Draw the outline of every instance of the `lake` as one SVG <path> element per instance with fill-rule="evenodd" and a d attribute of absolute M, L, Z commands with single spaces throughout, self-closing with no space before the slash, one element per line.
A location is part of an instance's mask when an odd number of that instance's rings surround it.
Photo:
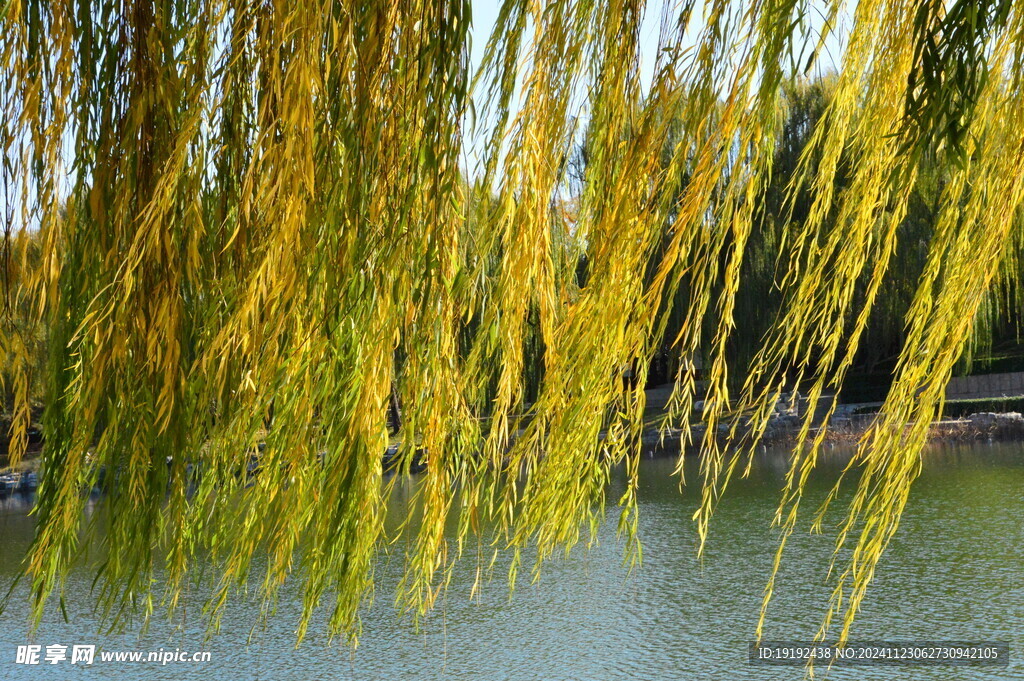
<path fill-rule="evenodd" d="M 417 631 L 394 613 L 392 597 L 402 557 L 381 561 L 375 600 L 366 608 L 358 650 L 327 641 L 316 621 L 302 646 L 294 648 L 298 606 L 285 587 L 277 616 L 246 645 L 258 605 L 238 602 L 228 607 L 220 635 L 205 643 L 198 607 L 188 608 L 184 622 L 155 618 L 147 633 L 98 634 L 89 595 L 92 573 L 84 569 L 73 572 L 65 595 L 70 623 L 65 623 L 54 601 L 32 643 L 68 645 L 95 644 L 108 651 L 207 650 L 209 662 L 135 663 L 96 660 L 94 664 L 15 664 L 17 646 L 30 643 L 23 597 L 3 615 L 0 631 L 0 679 L 333 679 L 600 680 L 609 679 L 801 679 L 804 668 L 749 665 L 747 656 L 777 539 L 770 526 L 787 464 L 779 453 L 759 454 L 750 477 L 733 483 L 714 517 L 704 559 L 696 559 L 696 531 L 690 518 L 697 502 L 696 461 L 688 461 L 687 486 L 681 493 L 669 459 L 644 460 L 641 470 L 640 511 L 644 566 L 630 575 L 623 564 L 623 548 L 614 535 L 616 512 L 612 507 L 597 546 L 548 563 L 537 584 L 521 579 L 511 600 L 500 568 L 477 600 L 468 600 L 476 564 L 472 556 L 457 567 L 445 600 Z M 853 630 L 856 639 L 1010 641 L 1011 667 L 833 667 L 826 679 L 1023 679 L 1024 670 L 1024 448 L 1019 444 L 981 444 L 930 448 L 898 533 L 882 561 Z M 818 628 L 830 588 L 824 581 L 833 540 L 830 534 L 810 535 L 806 518 L 788 545 L 765 635 L 770 639 L 810 639 Z M 34 529 L 24 501 L 13 497 L 0 502 L 0 584 L 6 591 Z M 833 449 L 808 491 L 808 502 L 821 500 L 833 482 L 847 454 Z M 845 506 L 838 502 L 829 517 L 833 526 L 840 521 Z"/>

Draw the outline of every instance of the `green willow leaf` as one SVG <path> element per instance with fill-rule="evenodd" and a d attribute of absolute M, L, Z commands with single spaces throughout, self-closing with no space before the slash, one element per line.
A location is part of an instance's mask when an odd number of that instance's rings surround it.
<path fill-rule="evenodd" d="M 103 535 L 95 592 L 109 621 L 177 606 L 193 568 L 205 571 L 211 627 L 231 598 L 254 582 L 268 615 L 285 580 L 302 584 L 301 639 L 318 607 L 327 607 L 329 633 L 355 638 L 378 551 L 405 536 L 406 564 L 397 604 L 416 617 L 434 607 L 460 554 L 475 545 L 481 571 L 507 550 L 513 583 L 528 550 L 540 564 L 554 553 L 595 537 L 613 465 L 628 471 L 619 524 L 638 563 L 636 491 L 647 398 L 642 388 L 660 349 L 669 344 L 683 360 L 667 418 L 691 439 L 691 420 L 724 437 L 703 439 L 697 527 L 704 545 L 715 505 L 762 435 L 778 396 L 799 384 L 815 411 L 833 412 L 835 393 L 870 334 L 872 309 L 892 304 L 886 274 L 923 251 L 917 289 L 906 292 L 906 331 L 890 396 L 850 465 L 860 476 L 837 539 L 834 593 L 821 634 L 839 616 L 844 639 L 919 472 L 928 423 L 940 412 L 944 385 L 1003 291 L 1017 286 L 1022 154 L 1024 17 L 1018 3 L 863 0 L 852 8 L 852 24 L 828 92 L 804 124 L 807 142 L 787 158 L 786 109 L 803 106 L 791 66 L 814 40 L 809 68 L 829 37 L 801 33 L 813 9 L 805 0 L 666 2 L 649 82 L 643 80 L 644 14 L 657 10 L 641 0 L 504 0 L 478 73 L 470 73 L 471 2 L 183 0 L 173 3 L 8 0 L 0 10 L 5 227 L 4 288 L 0 364 L 12 405 L 10 460 L 24 455 L 35 399 L 45 403 L 37 532 L 24 564 L 36 620 L 88 542 Z M 777 516 L 782 532 L 776 571 L 825 436 L 804 421 Z M 779 311 L 740 364 L 729 359 L 751 309 L 740 288 L 751 272 L 770 278 Z M 394 527 L 384 512 L 399 484 L 384 472 L 385 458 L 399 470 L 421 470 L 406 522 Z M 923 186 L 934 201 L 934 231 L 926 241 L 905 238 L 905 219 Z M 925 161 L 947 151 L 956 162 L 940 180 L 925 174 Z M 706 366 L 707 395 L 699 409 L 693 361 Z M 824 1 L 825 32 L 836 26 L 844 3 Z M 88 524 L 83 489 L 105 491 Z"/>

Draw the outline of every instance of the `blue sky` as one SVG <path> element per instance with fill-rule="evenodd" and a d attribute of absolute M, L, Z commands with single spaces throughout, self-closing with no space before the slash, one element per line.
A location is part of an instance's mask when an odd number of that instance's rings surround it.
<path fill-rule="evenodd" d="M 471 53 L 471 70 L 475 73 L 482 60 L 485 49 L 498 15 L 502 0 L 472 0 Z M 648 0 L 649 4 L 641 30 L 641 68 L 643 83 L 649 83 L 653 74 L 653 66 L 657 49 L 662 0 Z M 464 145 L 466 157 L 464 162 L 467 172 L 474 176 L 478 156 L 474 152 L 474 142 L 468 135 Z M 477 102 L 477 111 L 483 109 L 478 95 Z"/>
<path fill-rule="evenodd" d="M 640 58 L 641 81 L 645 87 L 651 82 L 658 46 L 659 28 L 665 0 L 647 0 L 647 8 L 641 30 L 640 43 L 641 47 Z M 474 72 L 481 62 L 487 42 L 496 21 L 502 0 L 472 0 L 471 55 L 471 65 Z M 833 70 L 840 61 L 844 44 L 844 37 L 850 27 L 850 9 L 847 5 L 842 13 L 834 34 L 827 39 L 814 71 L 819 73 Z M 810 49 L 817 40 L 824 23 L 825 9 L 832 0 L 803 0 L 805 49 Z M 466 156 L 465 167 L 470 175 L 475 175 L 476 157 L 473 149 L 480 141 L 467 139 L 464 145 Z M 695 41 L 703 15 L 702 9 L 705 3 L 699 3 L 686 38 Z M 670 16 L 678 14 L 680 6 L 684 4 L 682 0 L 668 0 Z M 743 9 L 747 0 L 731 0 L 735 9 Z M 579 102 L 579 114 L 585 118 L 586 102 Z M 479 93 L 476 100 L 478 112 L 483 108 Z"/>
<path fill-rule="evenodd" d="M 474 68 L 480 63 L 487 40 L 491 33 L 501 4 L 501 0 L 472 0 L 472 53 L 471 62 Z M 644 49 L 641 58 L 646 67 L 645 76 L 649 79 L 657 46 L 658 28 L 658 20 L 661 4 L 660 0 L 649 0 L 650 5 L 642 31 L 642 38 L 641 43 Z"/>
<path fill-rule="evenodd" d="M 488 39 L 494 26 L 502 0 L 472 0 L 472 37 L 471 64 L 474 70 L 480 63 Z M 652 77 L 654 63 L 658 45 L 659 26 L 664 0 L 648 0 L 648 6 L 641 32 L 641 74 L 643 83 L 649 83 Z M 831 0 L 807 0 L 807 14 L 808 26 L 811 35 L 816 35 L 821 26 L 822 7 Z M 841 54 L 841 40 L 833 38 L 826 42 L 825 51 L 818 65 L 818 70 L 828 70 L 838 61 Z M 474 175 L 476 162 L 472 149 L 473 141 L 468 139 L 464 147 L 466 151 L 465 167 L 469 174 Z M 840 35 L 849 29 L 848 9 L 839 28 Z M 5 198 L 0 194 L 0 217 L 5 217 L 8 209 Z M 668 0 L 673 14 L 678 11 L 681 0 Z M 579 102 L 579 114 L 585 118 L 586 102 Z M 66 194 L 70 176 L 58 192 Z M 70 136 L 68 140 L 69 148 L 65 152 L 65 161 L 70 162 Z M 29 187 L 30 200 L 34 199 L 34 187 Z M 746 0 L 733 0 L 737 8 Z M 703 14 L 697 9 L 695 24 Z M 14 216 L 15 225 L 19 223 L 19 216 Z M 697 27 L 691 27 L 691 34 L 696 33 Z M 478 99 L 478 111 L 482 108 Z"/>
<path fill-rule="evenodd" d="M 501 4 L 501 0 L 472 0 L 472 49 L 471 62 L 474 68 L 480 63 L 487 40 L 491 33 Z M 659 24 L 663 4 L 663 0 L 648 0 L 644 23 L 641 29 L 641 68 L 645 82 L 650 80 L 657 47 Z M 829 0 L 806 0 L 806 19 L 809 29 L 815 37 L 822 27 L 824 8 L 829 4 Z M 826 42 L 819 67 L 826 69 L 833 67 L 838 63 L 842 50 L 842 40 L 833 36 Z M 837 31 L 841 35 L 849 30 L 850 10 L 848 6 L 842 14 Z M 682 4 L 681 0 L 667 0 L 675 11 Z M 737 5 L 745 4 L 745 0 L 732 0 Z M 695 15 L 702 16 L 698 10 Z"/>

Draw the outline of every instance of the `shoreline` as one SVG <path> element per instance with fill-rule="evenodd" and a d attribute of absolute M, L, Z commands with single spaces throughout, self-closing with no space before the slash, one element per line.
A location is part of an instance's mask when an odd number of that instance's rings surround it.
<path fill-rule="evenodd" d="M 1024 415 L 1018 412 L 980 412 L 965 417 L 933 421 L 929 428 L 928 443 L 1002 442 L 1024 441 Z M 688 442 L 684 443 L 685 432 L 678 428 L 668 429 L 664 434 L 656 428 L 645 428 L 640 436 L 642 456 L 649 458 L 676 457 L 682 452 L 685 456 L 698 456 L 707 433 L 703 423 L 691 424 Z M 855 413 L 847 409 L 841 414 L 834 415 L 827 426 L 828 430 L 824 442 L 830 445 L 855 446 L 873 424 L 878 413 Z M 790 413 L 778 415 L 772 419 L 758 445 L 763 446 L 791 446 L 795 444 L 803 422 L 803 417 Z M 38 472 L 42 442 L 35 442 L 15 472 L 6 464 L 0 467 L 0 473 Z M 392 443 L 383 455 L 384 464 L 387 469 L 397 452 L 399 443 Z M 725 445 L 728 426 L 720 424 L 716 438 Z M 816 436 L 825 425 L 812 426 L 809 432 L 811 437 Z M 6 459 L 6 446 L 0 453 L 0 459 Z M 413 473 L 420 471 L 414 467 Z"/>
<path fill-rule="evenodd" d="M 935 421 L 930 424 L 928 443 L 999 442 L 1024 441 L 1024 415 L 1017 412 L 981 412 L 965 417 Z M 833 445 L 855 446 L 873 424 L 877 413 L 834 416 L 828 424 L 824 442 Z M 664 434 L 655 429 L 647 429 L 641 436 L 643 455 L 649 457 L 678 456 L 685 434 L 682 429 L 671 429 Z M 777 446 L 795 445 L 802 424 L 802 417 L 786 416 L 772 420 L 758 445 Z M 693 424 L 690 430 L 690 441 L 684 446 L 685 456 L 697 456 L 707 432 L 704 424 Z M 724 424 L 719 426 L 719 441 L 726 442 Z M 824 426 L 811 427 L 810 436 L 816 435 Z"/>

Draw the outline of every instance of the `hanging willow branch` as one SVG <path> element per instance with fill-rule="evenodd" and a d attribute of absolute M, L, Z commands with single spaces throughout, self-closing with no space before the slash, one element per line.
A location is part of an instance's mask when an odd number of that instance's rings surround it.
<path fill-rule="evenodd" d="M 504 0 L 477 78 L 468 65 L 471 3 L 208 0 L 53 2 L 11 0 L 0 18 L 0 61 L 3 71 L 4 311 L 0 356 L 13 400 L 11 460 L 23 456 L 30 418 L 30 384 L 42 383 L 44 444 L 36 537 L 24 564 L 37 618 L 81 549 L 86 489 L 101 485 L 99 601 L 110 618 L 177 604 L 191 565 L 210 564 L 217 579 L 209 605 L 213 623 L 234 590 L 248 584 L 256 555 L 267 556 L 259 587 L 268 607 L 289 575 L 303 582 L 302 637 L 315 609 L 330 598 L 330 632 L 354 635 L 377 549 L 391 538 L 382 519 L 393 479 L 382 475 L 390 409 L 401 404 L 399 468 L 425 464 L 399 605 L 417 615 L 429 610 L 466 544 L 511 551 L 514 581 L 523 549 L 536 548 L 539 563 L 601 522 L 610 467 L 624 462 L 629 479 L 619 526 L 636 539 L 636 493 L 646 374 L 674 306 L 683 302 L 678 352 L 711 356 L 708 399 L 695 415 L 693 377 L 681 376 L 671 403 L 674 423 L 728 424 L 737 445 L 755 443 L 788 379 L 812 384 L 810 415 L 848 370 L 891 262 L 922 153 L 950 154 L 953 163 L 890 396 L 849 466 L 861 474 L 835 549 L 842 558 L 822 636 L 838 614 L 843 640 L 905 505 L 930 423 L 990 290 L 1013 277 L 1020 237 L 1015 228 L 1024 175 L 1022 62 L 1024 15 L 1014 3 L 863 0 L 857 4 L 828 105 L 817 123 L 789 190 L 812 196 L 806 219 L 785 219 L 781 246 L 783 311 L 750 366 L 727 366 L 726 357 L 747 245 L 772 171 L 793 55 L 828 39 L 807 29 L 803 18 L 821 12 L 827 33 L 843 11 L 839 1 L 666 2 L 651 83 L 641 80 L 643 0 Z M 749 450 L 707 438 L 702 446 L 702 502 L 695 516 L 703 542 L 714 506 Z M 783 532 L 776 569 L 823 439 L 807 416 L 777 518 Z M 580 116 L 587 117 L 587 163 L 574 196 L 566 194 Z M 30 340 L 16 311 L 46 331 L 49 358 L 35 381 Z M 483 144 L 480 168 L 464 167 L 471 122 Z M 620 380 L 623 366 L 637 367 L 636 388 Z M 164 574 L 162 594 L 151 588 L 157 570 Z"/>

